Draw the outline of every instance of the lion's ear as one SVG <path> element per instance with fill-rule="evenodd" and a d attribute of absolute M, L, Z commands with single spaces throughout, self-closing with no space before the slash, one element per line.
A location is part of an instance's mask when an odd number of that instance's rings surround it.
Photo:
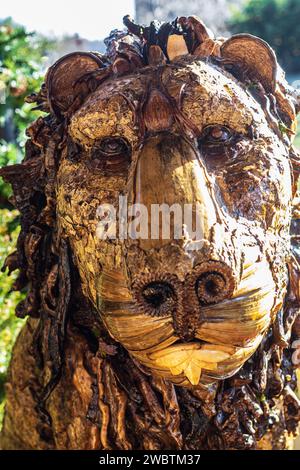
<path fill-rule="evenodd" d="M 61 58 L 50 67 L 47 73 L 46 80 L 46 84 L 48 96 L 48 100 L 51 110 L 56 116 L 61 117 L 65 114 L 73 103 L 76 97 L 75 86 L 84 75 L 103 67 L 103 62 L 99 54 L 99 57 L 96 53 L 82 52 L 76 52 L 65 55 Z"/>
<path fill-rule="evenodd" d="M 233 36 L 224 42 L 221 47 L 221 56 L 232 61 L 235 64 L 240 64 L 245 72 L 251 76 L 256 77 L 263 85 L 266 91 L 273 93 L 276 87 L 277 61 L 275 53 L 268 43 L 257 37 L 249 34 L 238 34 Z"/>

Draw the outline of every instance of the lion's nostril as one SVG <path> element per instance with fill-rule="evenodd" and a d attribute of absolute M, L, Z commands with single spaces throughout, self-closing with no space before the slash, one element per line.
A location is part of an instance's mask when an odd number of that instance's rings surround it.
<path fill-rule="evenodd" d="M 172 315 L 176 309 L 178 298 L 177 290 L 172 283 L 164 279 L 152 280 L 145 282 L 141 279 L 139 281 L 135 282 L 133 288 L 135 293 L 135 297 L 139 305 L 145 313 L 147 313 L 153 316 L 161 316 Z"/>
<path fill-rule="evenodd" d="M 152 311 L 148 313 L 155 315 L 164 315 L 172 313 L 173 310 L 176 303 L 176 294 L 172 286 L 166 282 L 157 281 L 157 282 L 153 281 L 146 285 L 142 290 L 142 296 L 145 302 Z"/>

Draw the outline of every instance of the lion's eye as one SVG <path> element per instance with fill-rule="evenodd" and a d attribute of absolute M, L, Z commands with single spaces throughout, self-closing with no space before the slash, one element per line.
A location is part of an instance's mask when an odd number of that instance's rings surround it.
<path fill-rule="evenodd" d="M 129 145 L 127 141 L 123 138 L 117 137 L 108 137 L 110 138 L 105 138 L 101 140 L 97 146 L 97 151 L 101 153 L 106 156 L 118 156 L 123 154 L 128 155 L 129 151 Z"/>
<path fill-rule="evenodd" d="M 233 132 L 228 128 L 224 126 L 218 125 L 210 125 L 205 127 L 201 137 L 200 136 L 199 143 L 200 145 L 217 146 L 221 144 L 225 145 L 230 142 L 233 136 Z"/>

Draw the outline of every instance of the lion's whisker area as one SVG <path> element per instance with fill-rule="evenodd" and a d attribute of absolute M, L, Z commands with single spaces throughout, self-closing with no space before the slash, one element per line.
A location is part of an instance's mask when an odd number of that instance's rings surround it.
<path fill-rule="evenodd" d="M 177 18 L 174 22 L 142 26 L 125 16 L 126 31 L 114 30 L 106 40 L 107 54 L 77 52 L 66 55 L 49 68 L 42 89 L 26 99 L 45 113 L 28 127 L 25 159 L 19 164 L 0 169 L 0 175 L 13 186 L 13 203 L 21 215 L 21 228 L 16 251 L 7 258 L 4 269 L 20 271 L 14 289 L 26 289 L 27 296 L 16 309 L 17 316 L 29 317 L 15 345 L 7 388 L 7 406 L 1 438 L 2 449 L 89 449 L 110 450 L 289 449 L 299 428 L 300 402 L 295 392 L 300 343 L 299 290 L 299 201 L 295 198 L 300 167 L 300 157 L 292 145 L 300 103 L 297 91 L 288 86 L 273 49 L 264 41 L 247 33 L 219 39 L 195 16 Z"/>

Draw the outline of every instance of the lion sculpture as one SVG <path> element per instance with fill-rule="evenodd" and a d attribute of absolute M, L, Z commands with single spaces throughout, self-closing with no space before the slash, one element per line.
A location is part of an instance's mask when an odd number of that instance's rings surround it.
<path fill-rule="evenodd" d="M 216 38 L 196 16 L 178 18 L 171 23 L 152 22 L 149 27 L 137 25 L 128 17 L 123 18 L 127 31 L 113 31 L 106 41 L 107 54 L 79 52 L 66 55 L 50 67 L 41 90 L 27 99 L 44 113 L 27 130 L 26 154 L 22 163 L 1 169 L 1 174 L 13 187 L 13 202 L 21 215 L 21 228 L 16 251 L 9 256 L 3 269 L 20 270 L 14 288 L 28 293 L 16 310 L 17 317 L 29 317 L 15 345 L 7 385 L 7 402 L 1 441 L 2 449 L 290 449 L 300 421 L 300 401 L 296 393 L 296 369 L 300 362 L 298 210 L 296 196 L 300 159 L 292 145 L 300 97 L 287 83 L 272 48 L 262 40 L 249 34 L 237 34 L 228 39 Z M 161 222 L 156 227 L 156 236 L 100 236 L 107 227 L 107 213 L 99 211 L 99 206 L 118 207 L 120 198 L 150 211 L 152 204 L 183 208 L 196 203 L 201 235 L 196 239 L 184 225 L 178 237 L 174 236 L 176 225 L 172 217 L 170 237 L 161 237 Z"/>

